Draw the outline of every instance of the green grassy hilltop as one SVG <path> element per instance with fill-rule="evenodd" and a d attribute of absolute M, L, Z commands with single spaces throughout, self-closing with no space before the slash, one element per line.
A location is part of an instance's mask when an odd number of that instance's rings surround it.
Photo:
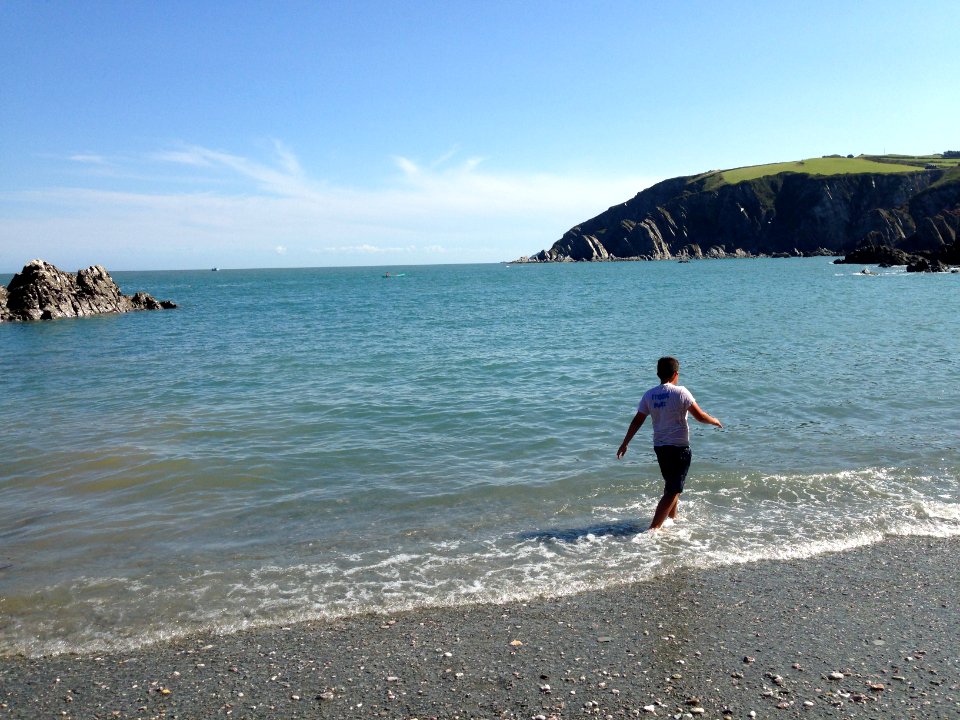
<path fill-rule="evenodd" d="M 893 155 L 846 157 L 835 155 L 796 161 L 751 166 L 704 173 L 691 180 L 705 180 L 703 189 L 708 190 L 715 189 L 723 185 L 730 185 L 787 172 L 816 176 L 873 173 L 882 173 L 887 174 L 916 172 L 926 169 L 957 169 L 960 173 L 960 158 L 944 156 L 940 154 L 924 156 Z"/>

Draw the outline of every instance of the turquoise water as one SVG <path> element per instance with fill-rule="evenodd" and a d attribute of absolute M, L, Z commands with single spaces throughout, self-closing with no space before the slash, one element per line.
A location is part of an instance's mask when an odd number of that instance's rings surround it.
<path fill-rule="evenodd" d="M 869 277 L 822 259 L 500 266 L 496 265 L 113 274 L 125 292 L 143 291 L 179 302 L 179 310 L 0 326 L 0 387 L 5 407 L 0 451 L 0 655 L 126 648 L 201 629 L 223 630 L 366 612 L 563 594 L 667 574 L 679 568 L 818 554 L 905 534 L 960 535 L 960 275 L 910 275 L 894 269 Z M 614 456 L 642 392 L 653 383 L 656 358 L 668 352 L 681 357 L 681 381 L 726 427 L 722 431 L 692 423 L 694 462 L 677 525 L 662 533 L 643 533 L 662 486 L 645 426 L 621 462 Z"/>

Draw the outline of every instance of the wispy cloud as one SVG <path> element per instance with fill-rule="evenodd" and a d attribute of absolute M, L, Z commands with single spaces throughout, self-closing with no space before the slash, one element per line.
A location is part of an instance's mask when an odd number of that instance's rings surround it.
<path fill-rule="evenodd" d="M 109 163 L 104 156 L 96 154 L 89 154 L 79 153 L 68 156 L 68 158 L 71 162 L 84 164 L 97 165 L 105 165 Z"/>
<path fill-rule="evenodd" d="M 289 197 L 303 197 L 315 191 L 310 182 L 305 178 L 299 162 L 292 152 L 281 143 L 274 142 L 276 164 L 273 166 L 256 162 L 241 156 L 197 146 L 189 146 L 181 149 L 159 152 L 150 156 L 156 161 L 192 167 L 226 170 L 255 183 L 260 190 L 275 195 Z"/>
<path fill-rule="evenodd" d="M 382 246 L 365 243 L 357 245 L 345 245 L 313 248 L 309 251 L 318 254 L 356 254 L 379 255 L 389 254 L 394 255 L 443 255 L 447 253 L 447 248 L 437 245 L 420 246 L 416 245 L 398 246 Z"/>
<path fill-rule="evenodd" d="M 572 225 L 632 196 L 655 179 L 640 177 L 601 178 L 500 172 L 488 168 L 488 161 L 477 157 L 460 158 L 455 148 L 433 161 L 422 162 L 400 155 L 394 157 L 395 174 L 382 179 L 375 188 L 336 186 L 310 175 L 292 149 L 277 140 L 266 161 L 191 144 L 152 153 L 135 166 L 130 159 L 115 160 L 92 153 L 75 156 L 74 162 L 93 165 L 126 165 L 131 177 L 145 178 L 153 171 L 161 179 L 155 190 L 131 192 L 117 176 L 117 190 L 102 189 L 101 184 L 0 194 L 0 262 L 5 262 L 13 247 L 33 247 L 28 256 L 52 255 L 69 247 L 72 254 L 83 253 L 82 262 L 107 262 L 119 252 L 128 252 L 129 262 L 148 262 L 154 267 L 267 266 L 280 261 L 289 264 L 363 264 L 374 257 L 379 262 L 469 262 L 507 260 L 547 247 Z M 129 185 L 142 188 L 144 179 Z"/>

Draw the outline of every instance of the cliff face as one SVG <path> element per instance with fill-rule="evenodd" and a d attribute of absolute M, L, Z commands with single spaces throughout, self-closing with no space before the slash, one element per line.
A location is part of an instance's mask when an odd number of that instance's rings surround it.
<path fill-rule="evenodd" d="M 843 254 L 865 244 L 907 247 L 913 252 L 932 251 L 937 244 L 948 245 L 956 242 L 956 225 L 951 214 L 960 208 L 960 181 L 944 182 L 947 171 L 939 169 L 900 174 L 850 174 L 825 176 L 785 173 L 737 183 L 716 185 L 716 175 L 676 178 L 659 183 L 594 218 L 572 228 L 549 249 L 528 258 L 533 262 L 627 259 L 654 259 L 772 255 Z"/>

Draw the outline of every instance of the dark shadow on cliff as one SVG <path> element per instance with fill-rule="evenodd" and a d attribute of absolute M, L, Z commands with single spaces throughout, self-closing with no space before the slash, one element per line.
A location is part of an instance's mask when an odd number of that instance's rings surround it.
<path fill-rule="evenodd" d="M 552 541 L 570 543 L 592 536 L 597 537 L 629 537 L 647 531 L 647 524 L 640 521 L 623 521 L 589 526 L 580 528 L 554 529 L 547 529 L 523 532 L 518 535 L 520 540 L 534 540 L 544 542 Z"/>

